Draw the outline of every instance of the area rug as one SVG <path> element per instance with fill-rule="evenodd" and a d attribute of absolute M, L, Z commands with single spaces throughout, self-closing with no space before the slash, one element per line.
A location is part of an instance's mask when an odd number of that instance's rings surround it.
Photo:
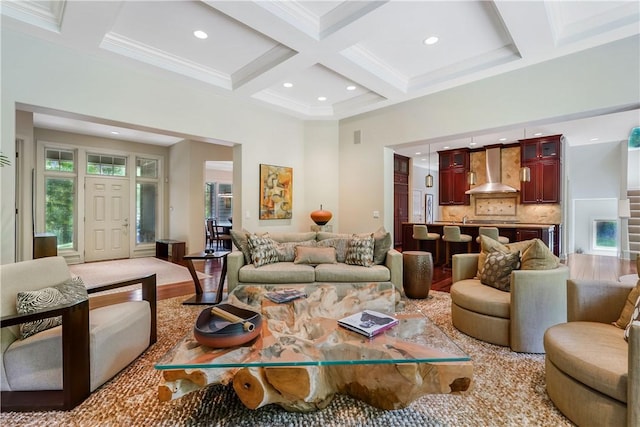
<path fill-rule="evenodd" d="M 87 287 L 133 278 L 135 278 L 155 273 L 158 286 L 189 281 L 193 280 L 187 268 L 183 266 L 151 257 L 139 258 L 105 261 L 71 265 L 68 267 L 73 275 L 80 276 Z M 200 272 L 197 272 L 199 278 L 205 278 L 210 276 Z"/>
<path fill-rule="evenodd" d="M 170 402 L 158 402 L 157 387 L 161 382 L 161 375 L 152 365 L 189 330 L 202 307 L 181 305 L 181 298 L 158 301 L 158 342 L 136 361 L 112 380 L 93 393 L 87 400 L 73 410 L 66 412 L 24 413 L 0 413 L 0 425 L 15 426 L 270 426 L 468 426 L 569 426 L 573 425 L 553 406 L 545 391 L 544 372 L 544 356 L 515 353 L 506 348 L 478 341 L 459 332 L 452 326 L 450 315 L 450 298 L 448 293 L 432 291 L 433 299 L 407 301 L 404 311 L 425 313 L 472 358 L 474 365 L 474 381 L 472 390 L 463 395 L 430 395 L 420 398 L 404 409 L 387 411 L 377 409 L 347 396 L 338 395 L 326 409 L 310 413 L 289 413 L 277 406 L 271 405 L 255 410 L 246 409 L 235 395 L 231 386 L 214 385 Z"/>

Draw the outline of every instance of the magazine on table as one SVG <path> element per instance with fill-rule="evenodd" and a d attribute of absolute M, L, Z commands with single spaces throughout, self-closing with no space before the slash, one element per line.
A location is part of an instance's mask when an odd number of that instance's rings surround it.
<path fill-rule="evenodd" d="M 370 310 L 365 310 L 338 320 L 338 325 L 359 333 L 368 337 L 372 337 L 381 333 L 386 330 L 391 328 L 399 323 L 398 319 L 392 316 L 382 313 Z"/>
<path fill-rule="evenodd" d="M 300 298 L 307 296 L 305 291 L 291 288 L 285 289 L 280 289 L 273 291 L 268 292 L 264 295 L 272 301 L 278 303 L 282 303 L 291 301 Z"/>

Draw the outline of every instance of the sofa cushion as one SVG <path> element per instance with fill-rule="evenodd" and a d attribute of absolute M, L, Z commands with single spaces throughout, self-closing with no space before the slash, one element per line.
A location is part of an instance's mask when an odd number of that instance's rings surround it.
<path fill-rule="evenodd" d="M 332 247 L 335 249 L 337 262 L 344 263 L 346 259 L 347 248 L 349 244 L 350 238 L 334 237 L 333 238 L 329 238 L 318 241 L 317 244 L 318 247 Z"/>
<path fill-rule="evenodd" d="M 627 402 L 628 358 L 628 345 L 623 338 L 623 331 L 606 323 L 576 321 L 553 326 L 546 331 L 544 337 L 544 344 L 547 358 L 560 370 L 574 379 L 591 388 L 622 402 Z"/>
<path fill-rule="evenodd" d="M 498 317 L 506 319 L 510 319 L 510 293 L 501 291 L 495 288 L 484 285 L 477 279 L 466 279 L 454 283 L 451 288 L 450 293 L 452 302 L 463 308 L 474 312 L 483 314 L 494 317 Z"/>
<path fill-rule="evenodd" d="M 245 264 L 249 264 L 252 262 L 251 257 L 251 252 L 248 243 L 248 236 L 252 234 L 243 228 L 240 232 L 231 228 L 230 233 L 233 244 L 243 253 L 245 260 Z"/>
<path fill-rule="evenodd" d="M 238 273 L 238 281 L 245 284 L 250 283 L 276 284 L 285 283 L 310 283 L 315 281 L 315 271 L 313 266 L 302 264 L 295 264 L 292 262 L 280 262 L 262 266 L 258 269 L 252 264 L 245 265 L 241 267 Z"/>
<path fill-rule="evenodd" d="M 16 305 L 17 313 L 22 314 L 31 313 L 40 310 L 54 307 L 66 304 L 71 304 L 86 300 L 88 296 L 86 288 L 81 278 L 75 277 L 60 284 L 35 291 L 22 291 L 17 293 L 16 300 Z M 22 339 L 26 338 L 37 333 L 57 326 L 62 324 L 62 320 L 61 316 L 54 317 L 20 324 L 20 331 Z"/>
<path fill-rule="evenodd" d="M 381 227 L 373 233 L 374 243 L 374 255 L 373 264 L 384 264 L 386 259 L 386 254 L 392 247 L 392 241 L 391 234 L 386 231 L 384 227 Z M 339 239 L 333 242 L 341 242 L 332 246 L 336 247 L 338 262 L 345 262 L 341 257 L 341 245 L 347 245 L 353 236 L 352 234 L 323 232 L 317 232 L 317 239 L 320 245 L 325 245 L 329 243 L 320 243 L 326 240 L 333 239 Z M 354 234 L 359 237 L 367 237 L 372 235 L 372 233 Z"/>
<path fill-rule="evenodd" d="M 314 240 L 306 240 L 308 241 L 294 242 L 277 242 L 276 246 L 276 250 L 278 254 L 278 262 L 293 262 L 296 257 L 296 246 L 316 246 L 317 242 Z"/>
<path fill-rule="evenodd" d="M 631 326 L 634 321 L 640 321 L 640 295 L 637 299 L 629 322 L 625 329 L 624 333 L 624 337 L 625 341 L 628 341 L 629 339 L 630 332 Z"/>
<path fill-rule="evenodd" d="M 559 265 L 559 260 L 542 240 L 538 239 L 533 239 L 532 243 L 522 252 L 521 267 L 522 270 L 545 270 L 557 268 Z"/>
<path fill-rule="evenodd" d="M 253 263 L 256 268 L 261 266 L 278 262 L 278 253 L 276 249 L 276 242 L 269 237 L 268 232 L 262 236 L 252 235 L 248 236 L 248 242 L 251 253 L 251 258 Z"/>
<path fill-rule="evenodd" d="M 506 253 L 498 251 L 493 251 L 487 255 L 480 277 L 481 283 L 509 293 L 510 289 L 510 277 L 513 270 L 518 268 L 520 260 L 519 253 Z"/>
<path fill-rule="evenodd" d="M 343 263 L 337 263 L 333 264 L 320 264 L 315 267 L 315 280 L 318 282 L 385 282 L 391 280 L 390 270 L 386 266 L 376 265 L 369 267 L 354 265 L 350 265 Z"/>
<path fill-rule="evenodd" d="M 362 237 L 354 234 L 351 239 L 347 248 L 347 252 L 345 262 L 346 264 L 363 266 L 368 267 L 373 265 L 374 243 L 373 234 Z"/>
<path fill-rule="evenodd" d="M 314 265 L 330 263 L 331 264 L 336 263 L 336 253 L 335 248 L 329 247 L 314 247 L 296 246 L 296 256 L 293 264 L 305 264 Z"/>
<path fill-rule="evenodd" d="M 275 241 L 279 243 L 298 242 L 302 242 L 312 240 L 316 241 L 316 232 L 284 232 L 278 233 L 270 232 L 269 234 L 271 238 Z"/>
<path fill-rule="evenodd" d="M 625 304 L 619 318 L 613 324 L 619 328 L 625 329 L 629 323 L 634 309 L 635 302 L 640 295 L 640 282 L 630 292 L 625 302 Z"/>

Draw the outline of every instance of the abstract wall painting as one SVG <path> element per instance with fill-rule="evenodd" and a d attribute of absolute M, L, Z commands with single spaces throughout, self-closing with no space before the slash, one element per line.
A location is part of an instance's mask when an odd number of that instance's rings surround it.
<path fill-rule="evenodd" d="M 284 219 L 292 219 L 292 201 L 293 191 L 292 187 L 293 181 L 293 169 L 288 167 L 260 164 L 260 201 L 259 220 Z"/>
<path fill-rule="evenodd" d="M 613 250 L 617 249 L 617 237 L 618 233 L 617 220 L 606 220 L 602 219 L 593 221 L 593 248 L 599 250 Z"/>

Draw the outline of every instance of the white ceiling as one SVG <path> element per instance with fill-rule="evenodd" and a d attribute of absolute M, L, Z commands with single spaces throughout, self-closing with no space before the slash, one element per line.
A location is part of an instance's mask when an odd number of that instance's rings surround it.
<path fill-rule="evenodd" d="M 265 106 L 302 119 L 341 119 L 628 37 L 640 34 L 640 1 L 224 1 L 2 1 L 3 25 L 109 60 L 123 62 L 149 71 L 187 78 L 227 95 Z M 39 114 L 35 122 L 52 127 L 55 120 Z M 429 46 L 422 41 L 433 34 L 439 37 L 439 42 Z M 195 29 L 207 32 L 208 38 L 203 40 L 193 37 Z M 522 138 L 523 130 L 519 129 L 512 139 Z M 162 139 L 154 143 L 171 144 L 172 139 Z M 293 83 L 289 89 L 283 86 L 284 82 Z"/>

